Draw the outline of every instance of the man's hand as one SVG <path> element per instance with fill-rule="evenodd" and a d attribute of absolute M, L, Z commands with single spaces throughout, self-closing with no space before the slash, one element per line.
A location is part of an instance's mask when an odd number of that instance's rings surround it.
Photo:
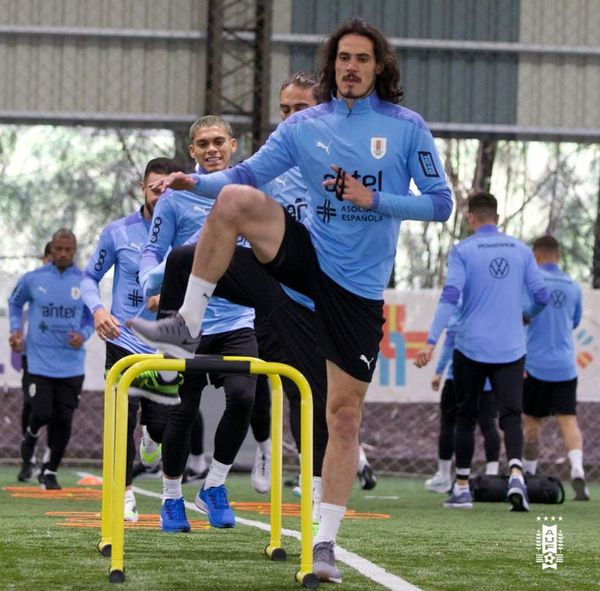
<path fill-rule="evenodd" d="M 67 333 L 69 337 L 69 343 L 73 348 L 78 349 L 82 346 L 85 340 L 82 334 L 78 332 L 71 332 Z"/>
<path fill-rule="evenodd" d="M 428 344 L 418 351 L 414 363 L 415 366 L 419 368 L 425 367 L 432 359 L 433 352 L 435 345 Z"/>
<path fill-rule="evenodd" d="M 160 295 L 154 295 L 149 297 L 146 303 L 146 307 L 149 311 L 156 312 L 159 310 Z"/>
<path fill-rule="evenodd" d="M 373 202 L 373 192 L 359 181 L 345 172 L 343 172 L 343 192 L 340 196 L 343 200 L 347 200 L 365 209 L 371 209 Z M 335 186 L 339 181 L 338 177 L 333 179 L 328 179 L 321 184 L 326 187 Z M 337 175 L 340 170 L 340 167 L 336 165 L 331 165 L 331 167 Z"/>
<path fill-rule="evenodd" d="M 93 313 L 94 327 L 99 337 L 104 340 L 109 339 L 114 339 L 120 336 L 120 321 L 103 308 L 99 308 Z M 78 333 L 69 333 L 73 335 Z"/>
<path fill-rule="evenodd" d="M 25 345 L 22 332 L 18 330 L 15 330 L 10 333 L 9 338 L 9 344 L 12 350 L 16 353 L 24 353 L 24 345 Z"/>
<path fill-rule="evenodd" d="M 148 186 L 154 193 L 162 193 L 168 189 L 179 190 L 190 190 L 195 186 L 196 182 L 193 177 L 180 171 L 171 174 L 159 180 L 149 184 Z"/>
<path fill-rule="evenodd" d="M 439 389 L 441 384 L 442 376 L 443 375 L 437 374 L 432 378 L 431 385 L 433 391 L 437 392 Z"/>

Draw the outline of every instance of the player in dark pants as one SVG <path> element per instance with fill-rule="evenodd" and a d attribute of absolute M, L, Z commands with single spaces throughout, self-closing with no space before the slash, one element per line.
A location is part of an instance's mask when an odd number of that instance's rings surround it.
<path fill-rule="evenodd" d="M 99 337 L 106 341 L 106 353 L 105 368 L 110 369 L 119 359 L 132 354 L 150 354 L 156 352 L 139 341 L 124 324 L 126 319 L 139 315 L 148 318 L 156 318 L 157 298 L 151 299 L 145 304 L 141 292 L 138 275 L 142 247 L 148 235 L 152 214 L 160 196 L 148 188 L 149 182 L 181 168 L 174 160 L 166 158 L 154 158 L 147 163 L 140 187 L 145 202 L 138 210 L 107 225 L 102 231 L 95 250 L 86 267 L 82 284 L 82 297 L 93 315 L 95 328 Z M 134 431 L 138 421 L 139 397 L 150 398 L 141 402 L 141 417 L 144 433 L 152 433 L 156 447 L 160 443 L 168 415 L 165 405 L 178 403 L 177 385 L 179 380 L 175 372 L 163 372 L 147 371 L 137 377 L 129 391 L 128 425 L 126 467 L 126 486 L 124 504 L 124 519 L 135 523 L 139 518 L 132 483 L 134 475 L 133 466 L 135 455 Z M 111 308 L 107 309 L 101 299 L 99 285 L 106 274 L 114 266 Z M 144 446 L 140 445 L 140 455 L 144 456 Z"/>
<path fill-rule="evenodd" d="M 271 346 L 267 345 L 266 359 L 290 364 L 304 374 L 310 384 L 313 395 L 314 436 L 313 441 L 313 473 L 319 485 L 328 434 L 326 418 L 326 376 L 324 359 L 317 342 L 314 312 L 290 298 L 276 280 L 270 276 L 254 257 L 250 249 L 237 246 L 236 254 L 228 271 L 219 283 L 215 295 L 244 306 L 253 307 L 271 327 Z M 168 257 L 161 293 L 161 305 L 168 301 L 170 310 L 173 303 L 183 298 L 193 260 L 195 245 L 186 245 L 173 249 Z M 299 435 L 300 430 L 299 393 L 289 380 L 283 380 L 286 394 L 291 396 L 292 407 L 298 409 L 290 415 L 292 431 Z M 315 486 L 315 511 L 318 511 L 318 495 L 320 488 Z"/>
<path fill-rule="evenodd" d="M 77 247 L 76 238 L 70 230 L 60 229 L 52 237 L 52 262 L 23 276 L 11 294 L 9 301 L 10 323 L 11 332 L 9 342 L 14 351 L 22 352 L 24 344 L 22 329 L 23 306 L 29 304 L 29 325 L 26 341 L 26 351 L 28 358 L 30 383 L 28 389 L 31 400 L 31 415 L 20 447 L 23 464 L 31 463 L 41 428 L 52 423 L 52 432 L 50 456 L 38 477 L 43 489 L 60 489 L 56 474 L 70 438 L 74 411 L 78 406 L 84 377 L 85 357 L 84 343 L 93 332 L 91 315 L 81 298 L 80 286 L 82 273 L 73 263 Z"/>
<path fill-rule="evenodd" d="M 447 367 L 447 376 L 442 390 L 440 402 L 440 430 L 438 442 L 438 469 L 434 476 L 425 482 L 425 488 L 431 492 L 446 493 L 450 491 L 452 484 L 451 467 L 455 449 L 454 445 L 456 421 L 458 410 L 458 402 L 453 375 L 452 356 L 454 350 L 458 313 L 450 322 L 447 330 L 443 348 L 436 366 L 436 374 L 432 380 L 432 390 L 438 391 L 444 371 Z M 484 389 L 479 398 L 479 409 L 477 415 L 477 421 L 484 439 L 484 444 L 486 460 L 486 474 L 498 474 L 499 468 L 499 461 L 500 439 L 496 424 L 498 414 L 496 401 L 487 379 Z"/>
<path fill-rule="evenodd" d="M 206 478 L 195 499 L 196 505 L 208 515 L 210 524 L 218 528 L 235 527 L 235 518 L 228 501 L 225 481 L 237 454 L 247 434 L 254 403 L 256 376 L 187 373 L 180 388 L 181 404 L 172 408 L 163 440 L 164 501 L 161 512 L 161 525 L 164 532 L 187 532 L 190 528 L 183 506 L 181 484 L 190 448 L 190 437 L 197 415 L 203 389 L 210 383 L 217 388 L 224 387 L 226 407 L 215 433 L 213 458 Z M 233 356 L 258 357 L 258 350 L 254 330 L 248 327 L 204 335 L 195 353 Z M 181 304 L 184 292 L 167 289 L 172 280 L 170 274 L 165 274 L 160 301 L 161 310 L 174 310 Z M 188 247 L 177 247 L 169 256 L 170 261 L 173 253 Z"/>
<path fill-rule="evenodd" d="M 31 382 L 28 369 L 27 357 L 24 353 L 21 357 L 21 364 L 22 376 L 21 380 L 23 397 L 23 404 L 21 414 L 21 424 L 22 436 L 25 436 L 26 431 L 31 413 L 31 398 L 29 393 L 29 389 Z M 18 480 L 23 482 L 28 481 L 32 478 L 36 465 L 34 452 L 33 461 L 22 465 L 22 467 L 17 477 Z M 42 463 L 46 463 L 49 460 L 52 425 L 50 423 L 47 428 L 47 446 L 43 456 Z M 41 258 L 43 265 L 50 263 L 52 259 L 51 251 L 52 241 L 46 243 L 43 256 Z"/>
<path fill-rule="evenodd" d="M 497 201 L 492 194 L 479 192 L 470 197 L 468 203 L 468 221 L 475 234 L 454 246 L 448 259 L 448 276 L 440 298 L 425 347 L 418 352 L 414 364 L 423 368 L 431 359 L 435 345 L 462 298 L 453 359 L 455 386 L 459 405 L 456 424 L 456 480 L 451 493 L 443 505 L 448 508 L 472 509 L 472 498 L 469 488 L 469 478 L 474 448 L 474 432 L 481 393 L 488 377 L 498 402 L 499 424 L 503 432 L 510 473 L 507 494 L 513 511 L 528 511 L 528 498 L 522 467 L 523 437 L 521 424 L 525 341 L 523 317 L 531 318 L 548 304 L 548 293 L 532 253 L 526 245 L 498 229 Z M 533 304 L 523 313 L 522 296 L 525 290 L 531 295 Z"/>

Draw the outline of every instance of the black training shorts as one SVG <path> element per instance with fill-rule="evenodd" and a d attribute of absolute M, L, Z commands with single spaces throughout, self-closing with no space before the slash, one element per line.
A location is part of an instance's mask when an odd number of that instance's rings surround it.
<path fill-rule="evenodd" d="M 357 295 L 345 289 L 330 278 L 321 270 L 313 244 L 308 231 L 303 224 L 299 223 L 284 209 L 286 229 L 281 246 L 273 261 L 264 265 L 268 272 L 283 284 L 312 298 L 315 302 L 318 339 L 326 359 L 330 360 L 356 379 L 370 383 L 374 372 L 383 332 L 383 300 L 372 300 Z"/>
<path fill-rule="evenodd" d="M 570 380 L 554 382 L 540 380 L 530 375 L 525 378 L 524 384 L 523 397 L 523 410 L 524 414 L 534 417 L 541 418 L 551 415 L 576 415 L 576 400 L 577 378 Z"/>

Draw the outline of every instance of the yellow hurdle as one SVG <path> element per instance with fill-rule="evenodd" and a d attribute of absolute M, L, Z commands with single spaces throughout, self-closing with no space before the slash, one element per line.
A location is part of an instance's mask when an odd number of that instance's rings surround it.
<path fill-rule="evenodd" d="M 317 588 L 319 579 L 312 573 L 312 422 L 313 418 L 312 397 L 308 383 L 302 374 L 289 365 L 267 362 L 249 357 L 211 356 L 197 356 L 192 359 L 166 359 L 160 354 L 148 355 L 131 355 L 118 361 L 107 374 L 105 392 L 102 509 L 101 524 L 101 539 L 97 547 L 103 555 L 112 557 L 108 580 L 113 583 L 124 582 L 124 508 L 128 391 L 132 383 L 140 373 L 151 370 L 222 372 L 268 376 L 272 386 L 272 434 L 271 515 L 270 541 L 264 552 L 273 560 L 281 561 L 286 559 L 286 551 L 281 547 L 282 506 L 283 390 L 280 376 L 284 376 L 296 383 L 301 395 L 301 564 L 295 578 L 306 588 Z"/>

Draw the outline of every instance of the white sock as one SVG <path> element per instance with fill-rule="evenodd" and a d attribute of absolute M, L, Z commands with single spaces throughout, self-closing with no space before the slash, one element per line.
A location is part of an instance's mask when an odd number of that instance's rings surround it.
<path fill-rule="evenodd" d="M 532 459 L 524 459 L 523 462 L 523 469 L 525 473 L 531 473 L 529 474 L 535 475 L 537 470 L 538 460 L 536 459 L 530 460 Z"/>
<path fill-rule="evenodd" d="M 571 466 L 571 479 L 580 478 L 584 478 L 583 459 L 583 453 L 581 449 L 574 449 L 568 452 L 568 456 Z"/>
<path fill-rule="evenodd" d="M 219 486 L 224 484 L 230 470 L 231 470 L 232 464 L 227 465 L 216 461 L 213 457 L 204 485 L 204 489 L 213 488 L 211 487 Z"/>
<path fill-rule="evenodd" d="M 168 499 L 178 499 L 183 497 L 182 486 L 182 477 L 177 478 L 173 479 L 163 477 L 163 502 Z"/>
<path fill-rule="evenodd" d="M 322 481 L 321 477 L 313 476 L 313 510 L 312 515 L 313 523 L 318 523 L 320 519 L 321 508 L 322 486 Z"/>
<path fill-rule="evenodd" d="M 125 492 L 125 501 L 129 500 L 134 502 L 135 504 L 135 498 L 134 491 L 131 489 L 126 489 Z"/>
<path fill-rule="evenodd" d="M 190 454 L 188 458 L 186 467 L 193 471 L 193 472 L 200 473 L 207 469 L 207 462 L 203 454 Z"/>
<path fill-rule="evenodd" d="M 271 439 L 269 438 L 262 442 L 258 442 L 258 447 L 260 451 L 261 454 L 267 457 L 271 457 Z"/>
<path fill-rule="evenodd" d="M 359 456 L 357 472 L 361 472 L 365 466 L 369 464 L 368 460 L 365 453 L 364 449 L 359 444 Z"/>
<path fill-rule="evenodd" d="M 51 451 L 50 447 L 46 446 L 42 459 L 42 464 L 47 464 L 50 460 Z M 35 462 L 35 451 L 33 456 L 32 461 Z"/>
<path fill-rule="evenodd" d="M 488 475 L 498 475 L 499 471 L 499 462 L 497 461 L 491 461 L 486 463 L 486 467 L 485 474 Z"/>
<path fill-rule="evenodd" d="M 321 507 L 319 525 L 317 533 L 314 538 L 313 545 L 315 545 L 321 542 L 331 541 L 335 542 L 340 525 L 346 511 L 346 507 L 327 503 L 321 503 Z"/>
<path fill-rule="evenodd" d="M 183 304 L 179 312 L 184 319 L 192 337 L 196 337 L 199 334 L 202 322 L 210 297 L 214 291 L 216 284 L 204 280 L 193 275 L 190 275 L 186 292 Z"/>
<path fill-rule="evenodd" d="M 452 460 L 446 460 L 438 459 L 438 471 L 443 478 L 449 480 L 451 479 L 451 474 Z"/>

